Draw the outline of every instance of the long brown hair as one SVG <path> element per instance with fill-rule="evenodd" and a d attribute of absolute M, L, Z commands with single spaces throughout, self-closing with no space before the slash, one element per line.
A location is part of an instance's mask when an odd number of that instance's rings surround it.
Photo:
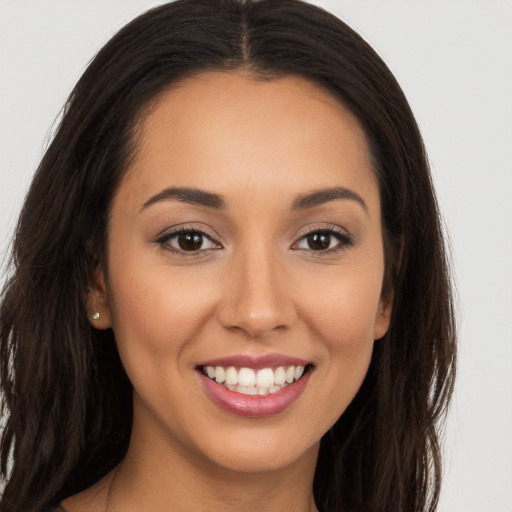
<path fill-rule="evenodd" d="M 365 382 L 344 414 L 322 439 L 314 485 L 315 500 L 321 511 L 410 512 L 435 511 L 440 491 L 441 469 L 439 427 L 453 388 L 456 342 L 449 272 L 438 211 L 422 139 L 406 98 L 386 65 L 362 38 L 330 13 L 299 0 L 179 0 L 148 11 L 118 32 L 95 57 L 69 96 L 62 122 L 34 177 L 19 220 L 13 246 L 12 267 L 1 297 L 0 322 L 1 387 L 5 420 L 1 441 L 0 470 L 6 482 L 0 512 L 35 512 L 91 485 L 119 463 L 126 451 L 131 431 L 132 409 L 131 386 L 119 360 L 112 331 L 93 330 L 87 319 L 85 300 L 93 269 L 103 261 L 111 199 L 129 163 L 136 139 L 137 123 L 150 101 L 163 90 L 187 75 L 203 70 L 249 69 L 257 79 L 274 79 L 286 75 L 300 75 L 329 90 L 357 117 L 365 132 L 380 190 L 386 260 L 386 291 L 395 297 L 391 325 L 385 337 L 377 342 Z"/>

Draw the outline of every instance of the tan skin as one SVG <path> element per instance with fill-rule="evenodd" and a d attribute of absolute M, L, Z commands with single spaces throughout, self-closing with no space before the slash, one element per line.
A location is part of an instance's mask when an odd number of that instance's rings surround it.
<path fill-rule="evenodd" d="M 101 314 L 94 327 L 114 330 L 121 358 L 134 387 L 134 423 L 129 451 L 119 467 L 93 487 L 62 502 L 67 511 L 144 511 L 315 511 L 312 486 L 320 439 L 351 402 L 366 375 L 374 343 L 389 329 L 390 305 L 381 294 L 384 266 L 379 193 L 361 127 L 354 118 L 333 96 L 304 79 L 292 76 L 264 82 L 242 71 L 201 73 L 162 93 L 141 123 L 141 139 L 132 164 L 113 199 L 108 245 L 108 279 L 99 269 L 91 288 L 90 309 Z M 197 362 L 237 354 L 257 356 L 276 352 L 310 361 L 313 368 L 303 393 L 285 410 L 269 417 L 249 418 L 230 413 L 214 403 L 199 381 Z M 199 189 L 222 197 L 223 209 L 172 197 L 154 198 L 168 187 Z M 297 208 L 298 199 L 319 190 L 342 190 L 344 194 L 330 194 Z M 191 249 L 175 231 L 180 228 L 197 234 L 199 243 Z"/>

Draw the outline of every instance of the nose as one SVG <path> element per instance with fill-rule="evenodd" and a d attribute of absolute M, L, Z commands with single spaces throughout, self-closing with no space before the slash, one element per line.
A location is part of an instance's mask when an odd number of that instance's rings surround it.
<path fill-rule="evenodd" d="M 222 286 L 223 290 L 221 302 L 218 311 L 218 318 L 223 327 L 232 331 L 239 331 L 251 338 L 260 338 L 277 331 L 283 331 L 290 327 L 295 317 L 295 313 L 290 288 L 287 284 L 282 259 L 272 254 L 272 250 L 261 248 L 257 250 L 249 250 L 237 255 L 229 264 Z"/>

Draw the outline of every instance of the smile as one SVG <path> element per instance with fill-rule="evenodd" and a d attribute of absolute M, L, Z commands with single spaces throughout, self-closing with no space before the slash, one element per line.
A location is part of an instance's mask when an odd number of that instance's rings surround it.
<path fill-rule="evenodd" d="M 311 362 L 297 358 L 278 354 L 270 354 L 260 357 L 254 357 L 242 355 L 225 357 L 202 362 L 195 367 L 202 383 L 207 396 L 218 406 L 229 413 L 246 417 L 267 417 L 282 413 L 298 399 L 306 388 L 315 367 Z"/>
<path fill-rule="evenodd" d="M 210 379 L 222 385 L 227 389 L 231 391 L 246 395 L 263 395 L 272 394 L 280 391 L 289 385 L 300 379 L 304 373 L 305 367 L 300 365 L 294 366 L 292 365 L 287 367 L 281 366 L 276 368 L 268 367 L 257 370 L 251 368 L 245 367 L 238 369 L 233 366 L 226 367 L 220 366 L 206 366 L 202 367 L 202 372 Z"/>

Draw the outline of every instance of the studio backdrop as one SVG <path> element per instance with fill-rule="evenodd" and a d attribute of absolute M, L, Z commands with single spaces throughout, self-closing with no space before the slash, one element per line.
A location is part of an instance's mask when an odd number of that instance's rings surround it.
<path fill-rule="evenodd" d="M 445 439 L 445 481 L 440 512 L 512 512 L 512 77 L 512 0 L 326 0 L 313 2 L 337 14 L 372 44 L 394 73 L 405 92 L 420 125 L 429 154 L 440 203 L 452 249 L 458 297 L 458 316 L 460 328 L 460 361 L 454 402 L 448 420 Z M 86 2 L 63 0 L 0 0 L 0 249 L 3 262 L 27 186 L 57 123 L 61 106 L 90 59 L 114 32 L 139 13 L 163 2 L 144 0 L 90 0 Z"/>

